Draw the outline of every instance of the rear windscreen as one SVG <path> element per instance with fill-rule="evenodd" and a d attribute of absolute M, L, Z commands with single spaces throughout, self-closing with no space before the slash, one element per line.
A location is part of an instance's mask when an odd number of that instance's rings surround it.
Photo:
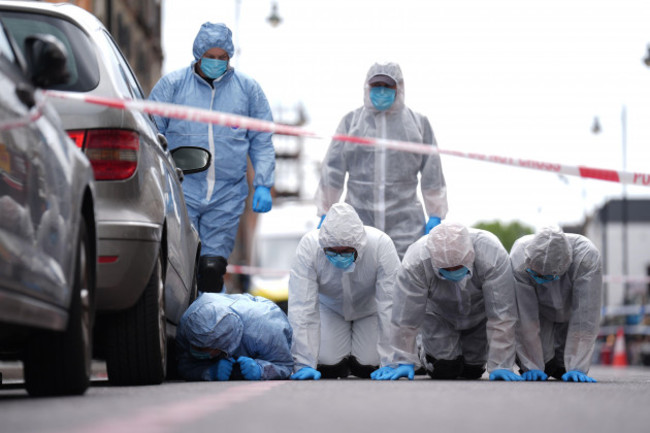
<path fill-rule="evenodd" d="M 28 36 L 38 34 L 48 34 L 56 37 L 65 45 L 67 57 L 67 68 L 70 74 L 69 82 L 63 84 L 50 87 L 59 90 L 86 92 L 96 88 L 99 82 L 99 70 L 95 53 L 92 45 L 87 34 L 78 27 L 67 20 L 47 15 L 9 11 L 0 11 L 0 15 L 7 30 L 12 36 L 21 50 L 25 55 L 25 40 Z"/>

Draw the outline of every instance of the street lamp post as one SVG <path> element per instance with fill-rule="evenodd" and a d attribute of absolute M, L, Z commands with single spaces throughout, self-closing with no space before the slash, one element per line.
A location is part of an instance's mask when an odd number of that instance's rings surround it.
<path fill-rule="evenodd" d="M 629 271 L 628 260 L 628 217 L 627 186 L 624 182 L 622 188 L 622 213 L 621 217 L 622 231 L 622 269 L 624 278 L 623 282 L 624 304 L 628 304 L 630 302 L 629 297 L 629 285 L 627 279 Z M 627 167 L 626 161 L 627 123 L 626 107 L 623 106 L 621 114 L 622 138 L 622 171 L 626 173 Z"/>
<path fill-rule="evenodd" d="M 235 15 L 234 20 L 235 24 L 234 28 L 235 48 L 235 66 L 237 66 L 238 60 L 241 53 L 241 50 L 239 42 L 239 24 L 240 20 L 241 4 L 242 0 L 235 0 Z M 282 22 L 282 18 L 279 16 L 277 3 L 275 0 L 272 4 L 271 12 L 269 16 L 266 20 L 270 23 L 272 27 L 276 27 Z"/>
<path fill-rule="evenodd" d="M 627 279 L 629 273 L 628 256 L 628 215 L 627 186 L 623 182 L 622 187 L 621 212 L 621 272 L 623 279 L 623 304 L 629 304 L 629 285 Z M 622 165 L 622 170 L 624 173 L 627 169 L 627 158 L 626 154 L 627 140 L 627 121 L 626 106 L 623 105 L 621 113 L 621 125 Z M 601 131 L 601 126 L 598 117 L 594 117 L 594 122 L 591 129 L 594 134 L 599 134 Z M 605 228 L 609 220 L 604 221 Z M 606 250 L 604 254 L 606 263 Z"/>
<path fill-rule="evenodd" d="M 607 205 L 603 208 L 604 212 L 601 213 L 602 217 L 602 249 L 603 273 L 607 274 L 609 265 L 608 260 L 608 224 L 611 222 L 609 217 L 611 206 Z M 596 115 L 591 128 L 591 132 L 596 135 L 600 133 L 602 129 L 600 123 L 599 119 Z M 609 287 L 607 282 L 604 282 L 602 304 L 606 307 L 608 304 Z"/>
<path fill-rule="evenodd" d="M 267 20 L 271 25 L 271 26 L 276 27 L 280 24 L 282 20 L 278 13 L 277 8 L 277 2 L 273 1 L 272 6 L 271 13 Z"/>

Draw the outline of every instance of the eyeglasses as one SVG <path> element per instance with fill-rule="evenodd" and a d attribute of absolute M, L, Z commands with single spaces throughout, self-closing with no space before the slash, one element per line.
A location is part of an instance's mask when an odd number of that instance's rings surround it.
<path fill-rule="evenodd" d="M 464 267 L 464 265 L 458 265 L 456 266 L 443 268 L 441 269 L 445 269 L 447 271 L 455 271 Z"/>
<path fill-rule="evenodd" d="M 327 247 L 329 248 L 324 248 L 324 252 L 326 256 L 332 257 L 339 256 L 346 258 L 352 257 L 356 255 L 356 249 L 349 247 Z"/>
<path fill-rule="evenodd" d="M 372 88 L 379 87 L 384 87 L 389 89 L 393 89 L 395 90 L 397 86 L 396 85 L 392 85 L 392 86 L 385 83 L 380 82 L 376 83 L 373 83 L 368 85 Z"/>
<path fill-rule="evenodd" d="M 227 53 L 222 55 L 217 56 L 209 55 L 205 55 L 201 58 L 220 60 L 225 61 L 227 61 L 230 59 Z"/>
<path fill-rule="evenodd" d="M 532 277 L 550 282 L 556 280 L 560 277 L 557 275 L 542 275 L 533 270 L 529 268 L 525 269 Z"/>

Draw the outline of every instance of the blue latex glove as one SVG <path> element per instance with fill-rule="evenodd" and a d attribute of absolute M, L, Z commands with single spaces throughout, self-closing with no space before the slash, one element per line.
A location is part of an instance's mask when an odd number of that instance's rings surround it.
<path fill-rule="evenodd" d="M 584 373 L 580 371 L 574 370 L 570 370 L 572 371 L 568 371 L 562 376 L 562 380 L 566 382 L 585 382 L 596 383 L 596 380 L 588 376 Z"/>
<path fill-rule="evenodd" d="M 544 381 L 548 379 L 548 375 L 542 371 L 533 369 L 534 370 L 529 370 L 525 372 L 521 375 L 522 379 L 526 381 Z"/>
<path fill-rule="evenodd" d="M 269 188 L 264 186 L 257 186 L 253 198 L 252 207 L 254 212 L 262 213 L 270 211 L 272 207 L 272 199 Z"/>
<path fill-rule="evenodd" d="M 323 215 L 322 215 L 321 219 L 317 227 L 319 229 L 320 229 L 323 222 L 326 216 L 325 214 Z"/>
<path fill-rule="evenodd" d="M 387 376 L 388 377 L 392 376 L 393 372 L 394 374 L 395 369 L 389 366 L 384 366 L 372 372 L 370 376 L 372 380 L 385 380 Z"/>
<path fill-rule="evenodd" d="M 291 376 L 290 379 L 295 380 L 310 380 L 308 379 L 319 380 L 321 377 L 321 373 L 318 371 L 310 367 L 303 367 Z"/>
<path fill-rule="evenodd" d="M 382 380 L 398 380 L 403 377 L 407 377 L 409 380 L 413 380 L 415 373 L 413 364 L 399 364 L 398 368 L 395 368 L 393 373 L 389 376 Z"/>
<path fill-rule="evenodd" d="M 212 381 L 216 380 L 221 381 L 225 381 L 229 380 L 233 367 L 235 360 L 231 358 L 226 359 L 222 359 L 209 368 L 210 378 Z"/>
<path fill-rule="evenodd" d="M 250 380 L 260 380 L 262 372 L 261 368 L 254 359 L 250 358 L 251 357 L 240 356 L 237 360 L 240 366 L 240 370 L 245 379 Z"/>
<path fill-rule="evenodd" d="M 505 369 L 498 369 L 491 372 L 489 376 L 489 380 L 494 381 L 498 380 L 507 381 L 523 381 L 522 377 L 509 370 Z"/>
<path fill-rule="evenodd" d="M 431 216 L 425 226 L 425 234 L 428 234 L 431 230 L 432 229 L 441 223 L 441 219 L 440 218 L 435 216 Z"/>

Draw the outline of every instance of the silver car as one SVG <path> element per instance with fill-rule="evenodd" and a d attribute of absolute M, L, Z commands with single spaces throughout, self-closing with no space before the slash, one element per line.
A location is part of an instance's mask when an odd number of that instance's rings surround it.
<path fill-rule="evenodd" d="M 92 164 L 97 182 L 97 229 L 98 243 L 96 356 L 106 360 L 109 380 L 112 384 L 132 385 L 161 383 L 166 376 L 167 360 L 174 346 L 171 342 L 183 312 L 197 295 L 196 269 L 200 252 L 199 236 L 189 220 L 180 182 L 184 173 L 176 166 L 164 139 L 149 116 L 132 110 L 126 111 L 64 100 L 55 100 L 55 105 L 69 134 L 85 152 Z M 34 33 L 54 35 L 64 43 L 70 52 L 69 70 L 71 78 L 67 83 L 49 88 L 95 96 L 144 100 L 144 95 L 132 70 L 108 32 L 95 16 L 74 5 L 16 1 L 0 3 L 0 16 L 18 43 L 22 44 L 26 35 Z"/>
<path fill-rule="evenodd" d="M 48 35 L 25 35 L 25 57 L 13 42 L 0 21 L 0 360 L 23 360 L 26 390 L 32 395 L 58 395 L 83 394 L 89 385 L 92 348 L 92 329 L 94 314 L 96 247 L 93 170 L 88 160 L 67 136 L 54 109 L 45 102 L 35 86 L 66 81 L 65 48 L 61 42 Z"/>

